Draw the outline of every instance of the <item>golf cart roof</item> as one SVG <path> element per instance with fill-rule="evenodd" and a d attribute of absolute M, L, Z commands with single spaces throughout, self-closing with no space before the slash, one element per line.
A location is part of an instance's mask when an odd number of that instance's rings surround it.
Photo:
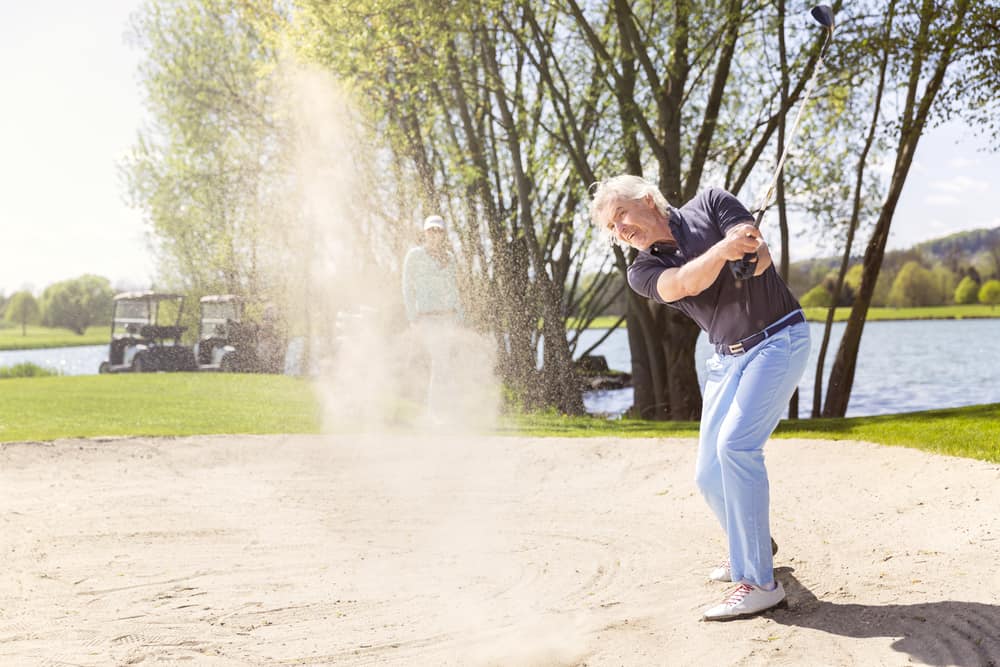
<path fill-rule="evenodd" d="M 184 298 L 182 294 L 161 293 L 150 291 L 144 291 L 140 292 L 128 292 L 116 294 L 113 298 L 116 301 L 160 301 L 181 299 Z"/>
<path fill-rule="evenodd" d="M 245 301 L 244 297 L 231 294 L 225 294 L 221 295 L 208 295 L 201 297 L 200 302 L 203 303 L 224 303 L 243 302 Z"/>

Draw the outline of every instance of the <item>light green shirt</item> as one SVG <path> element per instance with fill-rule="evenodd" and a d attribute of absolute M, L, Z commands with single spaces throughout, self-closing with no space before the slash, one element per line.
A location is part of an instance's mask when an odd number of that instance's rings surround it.
<path fill-rule="evenodd" d="M 449 251 L 447 263 L 443 267 L 435 261 L 423 246 L 418 246 L 411 249 L 405 257 L 403 269 L 403 295 L 408 319 L 411 323 L 424 314 L 441 314 L 454 312 L 459 319 L 464 317 L 457 287 L 457 269 L 454 257 Z"/>

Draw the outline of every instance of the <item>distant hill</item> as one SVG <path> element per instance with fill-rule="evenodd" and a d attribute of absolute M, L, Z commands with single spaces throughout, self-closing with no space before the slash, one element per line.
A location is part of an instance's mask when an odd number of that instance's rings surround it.
<path fill-rule="evenodd" d="M 929 267 L 941 263 L 957 274 L 973 267 L 983 278 L 1000 277 L 1000 227 L 991 229 L 980 229 L 955 233 L 944 237 L 923 242 L 904 250 L 886 251 L 881 271 L 894 275 L 905 262 L 916 259 Z M 792 263 L 790 268 L 789 285 L 795 295 L 800 296 L 823 280 L 828 273 L 839 268 L 841 260 L 840 256 L 810 259 Z M 862 254 L 851 257 L 851 266 L 862 262 Z"/>
<path fill-rule="evenodd" d="M 956 255 L 963 258 L 973 258 L 983 253 L 990 253 L 1000 247 L 1000 227 L 992 229 L 981 229 L 957 233 L 935 240 L 926 241 L 916 245 L 913 249 L 944 261 Z"/>

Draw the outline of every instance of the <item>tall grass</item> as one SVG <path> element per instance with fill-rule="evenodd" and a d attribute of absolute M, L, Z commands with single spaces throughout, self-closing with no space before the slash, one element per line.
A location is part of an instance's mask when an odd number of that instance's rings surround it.
<path fill-rule="evenodd" d="M 23 362 L 10 366 L 0 367 L 0 379 L 38 377 L 43 377 L 59 375 L 58 372 L 42 367 L 30 362 Z"/>

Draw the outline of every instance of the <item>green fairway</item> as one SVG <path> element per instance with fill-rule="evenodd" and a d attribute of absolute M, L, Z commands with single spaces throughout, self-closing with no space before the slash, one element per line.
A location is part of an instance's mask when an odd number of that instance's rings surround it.
<path fill-rule="evenodd" d="M 164 435 L 169 436 L 227 433 L 288 433 L 317 432 L 319 427 L 318 409 L 310 384 L 304 380 L 284 376 L 175 373 L 49 377 L 0 380 L 0 441 L 44 440 L 71 437 Z"/>
<path fill-rule="evenodd" d="M 0 329 L 0 350 L 11 350 L 32 349 L 107 344 L 110 338 L 110 328 L 106 326 L 99 326 L 89 327 L 83 335 L 78 335 L 67 329 L 52 328 L 37 326 L 27 326 L 24 335 L 20 326 L 8 326 Z"/>
<path fill-rule="evenodd" d="M 176 436 L 206 434 L 318 433 L 320 428 L 319 408 L 310 380 L 274 375 L 191 373 L 133 375 L 69 376 L 0 379 L 0 442 L 100 436 Z M 943 454 L 1000 462 L 1000 403 L 951 409 L 871 417 L 785 421 L 780 424 L 774 437 L 838 440 L 862 440 L 881 444 L 906 446 Z M 505 415 L 496 430 L 497 434 L 536 437 L 673 437 L 696 438 L 699 426 L 694 422 L 657 422 L 631 419 L 611 420 L 594 417 L 567 417 L 553 413 Z M 397 428 L 403 428 L 420 409 L 398 410 Z M 337 430 L 350 431 L 363 430 L 360 424 L 344 424 Z"/>

